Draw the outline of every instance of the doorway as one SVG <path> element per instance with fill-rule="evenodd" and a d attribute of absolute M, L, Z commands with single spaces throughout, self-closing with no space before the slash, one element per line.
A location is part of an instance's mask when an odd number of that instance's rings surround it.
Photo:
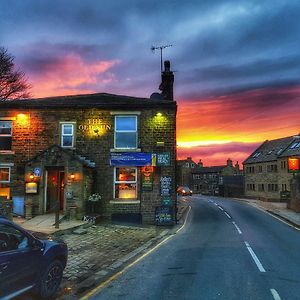
<path fill-rule="evenodd" d="M 64 211 L 64 193 L 65 177 L 65 173 L 63 168 L 48 168 L 47 170 L 46 168 L 45 185 L 45 201 L 44 210 L 47 214 L 47 212 L 51 213 L 55 212 L 56 206 L 57 205 L 59 205 L 59 209 L 60 211 Z"/>

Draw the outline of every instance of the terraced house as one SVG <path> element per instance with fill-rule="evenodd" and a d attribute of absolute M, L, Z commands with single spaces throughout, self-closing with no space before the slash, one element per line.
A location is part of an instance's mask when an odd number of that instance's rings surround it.
<path fill-rule="evenodd" d="M 108 218 L 135 218 L 144 223 L 155 223 L 155 211 L 163 205 L 169 207 L 168 211 L 173 217 L 174 207 L 176 203 L 175 186 L 176 140 L 176 115 L 177 105 L 173 98 L 173 84 L 174 78 L 169 62 L 165 62 L 165 68 L 162 73 L 161 94 L 155 93 L 149 98 L 141 98 L 100 93 L 95 94 L 8 101 L 0 101 L 0 197 L 13 200 L 15 214 L 26 215 L 26 207 L 31 207 L 33 216 L 51 212 L 57 204 L 62 214 L 79 218 L 85 215 L 93 200 L 97 201 L 96 210 Z"/>
<path fill-rule="evenodd" d="M 268 200 L 269 199 L 280 201 L 285 201 L 286 195 L 289 195 L 291 188 L 291 180 L 295 175 L 288 170 L 288 159 L 292 157 L 300 158 L 300 135 L 297 135 L 266 141 L 259 147 L 244 161 L 245 183 L 245 196 Z"/>

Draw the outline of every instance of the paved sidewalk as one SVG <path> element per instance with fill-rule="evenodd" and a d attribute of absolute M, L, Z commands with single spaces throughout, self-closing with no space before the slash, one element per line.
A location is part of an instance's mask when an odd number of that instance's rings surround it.
<path fill-rule="evenodd" d="M 64 273 L 62 285 L 62 292 L 59 299 L 78 299 L 79 295 L 89 290 L 112 275 L 136 257 L 144 252 L 151 246 L 159 242 L 165 236 L 170 233 L 170 230 L 163 227 L 151 226 L 143 227 L 125 226 L 109 224 L 97 225 L 84 229 L 76 230 L 72 233 L 64 234 L 60 237 L 67 243 L 69 251 L 68 263 Z"/>
<path fill-rule="evenodd" d="M 295 226 L 299 228 L 300 228 L 300 213 L 297 213 L 287 208 L 287 203 L 275 202 L 269 202 L 252 199 L 246 199 L 234 198 L 235 200 L 242 201 L 249 203 L 251 205 L 259 208 L 269 212 L 285 220 Z"/>
<path fill-rule="evenodd" d="M 83 229 L 76 230 L 72 233 L 64 234 L 60 237 L 67 243 L 69 250 L 68 264 L 65 270 L 62 286 L 62 291 L 58 299 L 77 299 L 83 294 L 107 279 L 139 256 L 146 252 L 161 241 L 167 236 L 173 234 L 176 230 L 184 221 L 184 216 L 188 207 L 188 203 L 182 199 L 178 199 L 178 225 L 173 227 L 155 226 L 127 226 L 108 224 L 102 224 Z"/>

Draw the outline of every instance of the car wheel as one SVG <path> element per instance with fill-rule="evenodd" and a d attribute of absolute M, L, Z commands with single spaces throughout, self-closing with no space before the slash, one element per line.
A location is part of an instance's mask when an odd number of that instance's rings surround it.
<path fill-rule="evenodd" d="M 60 261 L 57 260 L 48 265 L 46 269 L 42 275 L 40 281 L 40 288 L 39 292 L 41 297 L 44 298 L 50 298 L 54 296 L 57 292 L 59 288 L 62 279 L 63 273 L 63 267 Z"/>

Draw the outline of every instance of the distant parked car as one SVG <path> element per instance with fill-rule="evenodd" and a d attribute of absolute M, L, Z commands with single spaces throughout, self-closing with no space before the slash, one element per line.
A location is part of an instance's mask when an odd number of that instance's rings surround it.
<path fill-rule="evenodd" d="M 190 191 L 190 188 L 186 186 L 179 186 L 177 189 L 177 194 L 183 196 L 192 196 L 192 192 L 193 193 L 191 189 Z"/>
<path fill-rule="evenodd" d="M 11 299 L 29 290 L 35 292 L 41 298 L 53 299 L 54 295 L 57 293 L 62 279 L 63 271 L 66 265 L 68 252 L 67 245 L 63 242 L 43 239 L 35 237 L 33 234 L 25 230 L 5 217 L 0 215 L 0 299 Z"/>

